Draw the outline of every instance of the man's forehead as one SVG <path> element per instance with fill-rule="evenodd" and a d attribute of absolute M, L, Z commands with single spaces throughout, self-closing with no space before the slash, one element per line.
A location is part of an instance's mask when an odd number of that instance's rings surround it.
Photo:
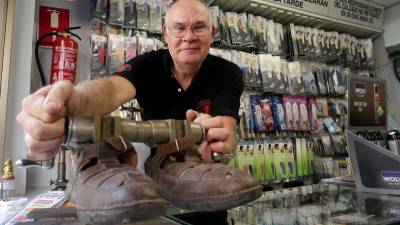
<path fill-rule="evenodd" d="M 181 0 L 172 6 L 167 12 L 168 22 L 173 23 L 186 23 L 191 22 L 189 23 L 207 22 L 209 19 L 210 13 L 208 7 L 205 6 L 201 3 L 197 1 L 192 1 L 188 0 L 188 1 Z"/>

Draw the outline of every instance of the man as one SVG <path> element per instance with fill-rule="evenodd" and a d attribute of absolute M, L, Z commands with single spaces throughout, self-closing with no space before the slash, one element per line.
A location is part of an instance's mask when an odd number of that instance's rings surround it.
<path fill-rule="evenodd" d="M 24 127 L 26 144 L 28 148 L 28 158 L 36 160 L 48 160 L 56 154 L 64 132 L 64 120 L 65 116 L 108 114 L 125 102 L 136 97 L 144 111 L 143 119 L 186 119 L 201 123 L 206 130 L 206 140 L 197 148 L 204 161 L 212 162 L 211 152 L 232 153 L 236 147 L 235 132 L 238 116 L 239 100 L 243 87 L 240 69 L 232 63 L 208 54 L 214 32 L 208 7 L 198 0 L 178 0 L 170 6 L 166 14 L 166 24 L 163 28 L 163 34 L 169 49 L 138 56 L 123 66 L 112 76 L 106 79 L 86 82 L 74 87 L 68 82 L 61 82 L 43 88 L 23 100 L 21 111 L 16 120 Z M 222 166 L 217 168 L 213 165 L 200 162 L 164 163 L 169 159 L 161 155 L 160 162 L 154 162 L 160 152 L 153 153 L 153 157 L 148 160 L 145 171 L 161 186 L 163 197 L 181 207 L 212 210 L 233 206 L 232 201 L 239 203 L 251 200 L 259 196 L 261 192 L 260 188 L 252 179 L 237 173 L 230 168 Z M 113 222 L 124 217 L 128 210 L 139 211 L 149 211 L 153 207 L 162 207 L 163 202 L 157 196 L 156 191 L 146 179 L 135 178 L 133 182 L 115 178 L 109 173 L 110 178 L 106 178 L 108 170 L 102 169 L 107 162 L 99 159 L 108 154 L 101 151 L 109 145 L 100 145 L 96 148 L 89 146 L 87 152 L 95 152 L 97 160 L 80 155 L 81 159 L 78 164 L 77 179 L 78 184 L 72 193 L 75 197 L 77 208 L 84 212 L 80 215 L 91 222 L 114 214 Z M 112 190 L 102 184 L 112 179 L 119 180 L 121 192 L 133 195 L 129 201 L 118 196 L 100 201 L 105 206 L 93 213 L 93 196 L 87 197 L 81 192 L 89 192 L 94 186 L 104 193 Z M 144 187 L 137 185 L 139 179 L 151 193 L 143 191 L 137 196 L 137 190 Z M 141 219 L 150 217 L 149 213 L 146 212 L 138 216 L 133 216 L 127 219 Z M 168 171 L 182 171 L 175 177 L 170 174 L 164 174 L 166 170 L 162 165 L 168 167 Z M 154 179 L 161 173 L 166 180 Z M 127 210 L 120 210 L 119 204 L 123 204 Z M 190 183 L 184 190 L 176 189 Z M 218 195 L 225 196 L 218 200 L 213 199 Z M 124 186 L 127 182 L 131 185 L 130 189 Z M 147 199 L 152 199 L 151 204 L 147 204 Z M 222 182 L 229 182 L 228 188 Z M 116 204 L 109 207 L 110 201 Z M 120 171 L 114 171 L 116 177 Z M 217 171 L 218 175 L 208 171 Z M 186 179 L 184 174 L 191 174 Z M 102 182 L 97 181 L 101 176 Z M 117 147 L 111 143 L 113 149 Z M 238 194 L 245 192 L 245 196 Z M 97 165 L 100 172 L 96 171 Z M 154 176 L 153 170 L 157 170 Z"/>

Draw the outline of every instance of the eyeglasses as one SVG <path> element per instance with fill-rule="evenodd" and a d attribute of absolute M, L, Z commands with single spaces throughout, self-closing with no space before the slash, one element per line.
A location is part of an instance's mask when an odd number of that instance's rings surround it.
<path fill-rule="evenodd" d="M 189 30 L 197 37 L 207 36 L 210 26 L 203 24 L 198 24 L 200 25 L 196 25 L 190 28 L 186 27 L 182 25 L 177 25 L 172 27 L 168 27 L 174 37 L 178 38 L 182 38 L 186 33 Z"/>

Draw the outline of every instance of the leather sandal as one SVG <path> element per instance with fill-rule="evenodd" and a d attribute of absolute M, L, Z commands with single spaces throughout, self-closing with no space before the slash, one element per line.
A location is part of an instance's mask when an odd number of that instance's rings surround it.
<path fill-rule="evenodd" d="M 235 168 L 219 163 L 209 163 L 202 161 L 198 155 L 193 138 L 189 138 L 185 137 L 169 143 L 159 146 L 155 155 L 148 159 L 145 164 L 145 171 L 159 186 L 161 195 L 175 206 L 191 210 L 208 211 L 222 210 L 239 206 L 254 200 L 261 196 L 262 192 L 262 187 L 253 177 Z M 171 154 L 175 154 L 175 159 L 181 158 L 182 160 L 171 160 Z"/>
<path fill-rule="evenodd" d="M 167 202 L 160 195 L 151 179 L 146 175 L 127 165 L 121 164 L 119 158 L 128 151 L 134 151 L 133 146 L 121 138 L 114 138 L 105 142 L 101 142 L 87 146 L 83 149 L 76 152 L 76 157 L 72 157 L 72 168 L 75 170 L 71 172 L 72 178 L 67 191 L 70 192 L 70 200 L 75 203 L 79 219 L 83 222 L 90 224 L 116 224 L 151 219 L 156 218 L 164 214 L 166 210 Z"/>

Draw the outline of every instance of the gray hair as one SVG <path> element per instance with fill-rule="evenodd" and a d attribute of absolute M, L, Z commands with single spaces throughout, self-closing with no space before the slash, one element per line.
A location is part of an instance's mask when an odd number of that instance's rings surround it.
<path fill-rule="evenodd" d="M 212 20 L 211 11 L 209 10 L 209 6 L 207 4 L 204 0 L 195 0 L 200 3 L 201 3 L 202 7 L 203 5 L 205 9 L 207 9 L 209 15 L 208 18 L 208 22 L 211 26 L 212 22 Z M 173 1 L 167 8 L 165 16 L 165 22 L 169 21 L 168 20 L 168 15 L 171 8 L 173 8 L 173 6 L 178 2 L 182 0 L 173 0 Z"/>

